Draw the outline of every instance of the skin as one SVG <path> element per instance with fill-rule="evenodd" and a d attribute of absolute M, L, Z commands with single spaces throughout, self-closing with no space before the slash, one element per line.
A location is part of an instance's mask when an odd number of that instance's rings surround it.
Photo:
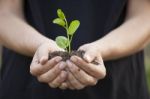
<path fill-rule="evenodd" d="M 32 27 L 26 22 L 23 13 L 23 0 L 0 0 L 0 22 L 4 24 L 0 24 L 0 43 L 4 46 L 13 50 L 21 54 L 33 57 L 33 59 L 30 67 L 31 69 L 30 70 L 31 74 L 35 75 L 40 82 L 44 82 L 49 84 L 51 86 L 55 86 L 52 84 L 53 80 L 49 79 L 51 80 L 45 80 L 46 77 L 41 75 L 47 75 L 50 78 L 54 78 L 53 79 L 57 78 L 57 80 L 54 80 L 55 82 L 57 81 L 62 83 L 64 80 L 62 79 L 66 79 L 66 72 L 60 71 L 60 69 L 64 68 L 67 65 L 62 64 L 60 57 L 57 57 L 53 59 L 48 61 L 48 53 L 55 51 L 59 51 L 62 50 L 62 49 L 58 47 L 56 43 L 52 40 L 42 35 Z M 52 74 L 48 72 L 52 72 L 56 75 L 48 75 L 46 74 Z M 60 77 L 58 76 L 59 74 L 60 76 Z M 56 70 L 57 70 L 59 71 L 55 71 Z M 61 80 L 60 78 L 61 76 Z"/>
<path fill-rule="evenodd" d="M 85 44 L 80 47 L 79 50 L 84 50 L 85 52 L 84 58 L 86 61 L 76 56 L 72 56 L 67 62 L 62 62 L 60 57 L 56 57 L 48 61 L 48 53 L 55 51 L 59 51 L 63 49 L 58 47 L 54 41 L 42 35 L 32 27 L 26 23 L 23 12 L 23 0 L 0 0 L 0 22 L 4 24 L 0 24 L 0 43 L 4 46 L 24 55 L 34 57 L 30 66 L 30 70 L 31 74 L 35 76 L 41 82 L 47 83 L 50 87 L 55 88 L 60 87 L 58 88 L 64 89 L 68 88 L 74 90 L 79 90 L 85 87 L 95 85 L 99 80 L 104 78 L 106 74 L 106 70 L 103 61 L 108 60 L 112 60 L 127 56 L 135 53 L 143 49 L 150 41 L 150 11 L 149 13 L 150 7 L 150 0 L 129 0 L 127 14 L 125 22 L 120 26 L 116 29 L 112 31 L 102 38 L 98 40 L 91 43 Z M 95 65 L 91 63 L 95 59 L 100 65 Z"/>

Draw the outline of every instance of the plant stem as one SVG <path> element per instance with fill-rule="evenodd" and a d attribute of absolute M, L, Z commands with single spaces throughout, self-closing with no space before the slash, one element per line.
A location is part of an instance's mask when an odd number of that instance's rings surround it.
<path fill-rule="evenodd" d="M 69 43 L 68 47 L 68 51 L 70 54 L 71 50 L 71 44 L 69 34 L 68 27 L 69 29 L 68 24 L 68 23 L 65 17 L 66 27 L 65 28 L 67 33 L 67 37 L 69 42 L 67 43 Z"/>
<path fill-rule="evenodd" d="M 70 44 L 72 42 L 73 34 L 70 39 Z"/>
<path fill-rule="evenodd" d="M 69 42 L 67 43 L 69 43 L 68 47 L 68 51 L 70 54 L 71 50 L 71 45 L 70 38 L 68 34 L 68 28 L 67 31 L 67 37 Z"/>

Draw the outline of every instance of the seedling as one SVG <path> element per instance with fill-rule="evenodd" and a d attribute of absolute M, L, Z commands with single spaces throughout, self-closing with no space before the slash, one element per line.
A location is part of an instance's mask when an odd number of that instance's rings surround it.
<path fill-rule="evenodd" d="M 80 25 L 80 21 L 78 20 L 74 20 L 70 22 L 70 25 L 68 22 L 65 15 L 61 9 L 59 9 L 58 8 L 57 13 L 58 18 L 55 18 L 53 21 L 53 23 L 58 25 L 62 27 L 66 30 L 66 37 L 64 36 L 57 36 L 55 40 L 58 46 L 64 49 L 69 53 L 70 53 L 72 49 L 71 48 L 71 43 L 74 35 L 76 31 L 79 27 Z"/>

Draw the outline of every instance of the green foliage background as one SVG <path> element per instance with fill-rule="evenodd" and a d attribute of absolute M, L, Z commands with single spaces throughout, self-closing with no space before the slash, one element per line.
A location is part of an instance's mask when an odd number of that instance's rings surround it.
<path fill-rule="evenodd" d="M 148 83 L 149 91 L 150 93 L 150 44 L 145 50 L 145 59 L 146 71 L 147 81 Z"/>

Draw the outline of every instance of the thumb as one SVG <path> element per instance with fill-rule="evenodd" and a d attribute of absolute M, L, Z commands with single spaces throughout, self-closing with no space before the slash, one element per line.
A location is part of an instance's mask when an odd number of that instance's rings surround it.
<path fill-rule="evenodd" d="M 49 45 L 50 46 L 49 44 L 45 44 L 45 45 L 41 47 L 39 54 L 39 60 L 40 58 L 39 62 L 43 65 L 49 60 L 49 53 L 51 53 L 55 51 L 63 51 L 65 50 L 57 46 L 53 45 L 53 48 L 50 49 Z"/>
<path fill-rule="evenodd" d="M 93 56 L 94 53 L 88 50 L 89 51 L 85 51 L 85 55 L 84 53 L 83 57 L 88 63 L 92 62 L 95 58 L 94 54 Z"/>
<path fill-rule="evenodd" d="M 44 47 L 39 48 L 38 51 L 38 57 L 40 64 L 44 65 L 48 60 L 50 50 L 47 48 L 43 46 Z"/>
<path fill-rule="evenodd" d="M 43 65 L 48 61 L 48 57 L 47 56 L 43 56 L 39 59 L 41 60 L 39 61 L 41 65 Z"/>
<path fill-rule="evenodd" d="M 89 51 L 89 47 L 88 44 L 86 44 L 84 45 L 79 47 L 78 51 L 84 51 L 85 53 L 83 55 L 83 59 L 89 63 L 93 61 L 95 57 L 93 54 L 94 54 L 90 49 Z"/>

